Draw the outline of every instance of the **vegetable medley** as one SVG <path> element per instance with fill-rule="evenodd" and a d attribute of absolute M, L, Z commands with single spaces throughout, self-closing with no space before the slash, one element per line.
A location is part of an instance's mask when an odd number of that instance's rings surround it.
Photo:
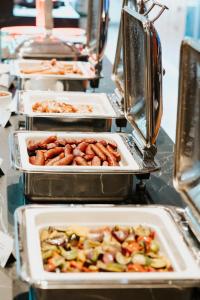
<path fill-rule="evenodd" d="M 156 233 L 148 227 L 140 225 L 132 227 L 116 226 L 110 227 L 92 228 L 73 226 L 64 228 L 50 227 L 41 231 L 40 234 L 41 249 L 44 269 L 49 272 L 65 273 L 68 272 L 166 272 L 173 271 L 173 268 L 169 261 L 160 251 L 159 243 L 156 239 Z"/>

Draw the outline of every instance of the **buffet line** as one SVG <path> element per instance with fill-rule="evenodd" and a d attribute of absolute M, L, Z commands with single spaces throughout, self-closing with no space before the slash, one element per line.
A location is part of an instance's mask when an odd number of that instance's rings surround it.
<path fill-rule="evenodd" d="M 174 183 L 186 204 L 186 209 L 173 207 L 140 205 L 136 206 L 125 203 L 134 195 L 133 182 L 136 177 L 142 180 L 147 178 L 162 167 L 156 160 L 157 147 L 156 142 L 162 118 L 162 56 L 160 40 L 153 21 L 148 17 L 148 12 L 152 10 L 156 3 L 142 14 L 135 1 L 124 1 L 114 68 L 112 77 L 116 85 L 116 91 L 112 95 L 104 93 L 86 92 L 90 83 L 93 88 L 102 80 L 101 66 L 102 58 L 98 47 L 88 50 L 87 60 L 62 60 L 58 57 L 44 58 L 34 57 L 20 57 L 26 44 L 21 45 L 18 58 L 9 60 L 10 76 L 15 82 L 17 88 L 12 104 L 15 113 L 23 118 L 25 124 L 10 136 L 10 154 L 13 168 L 21 174 L 23 186 L 23 192 L 26 205 L 18 208 L 15 212 L 15 241 L 18 276 L 30 286 L 37 300 L 46 299 L 55 291 L 57 299 L 62 299 L 62 291 L 66 289 L 116 289 L 145 288 L 182 288 L 198 286 L 200 282 L 200 256 L 199 245 L 200 239 L 199 204 L 200 200 L 199 183 L 200 170 L 199 165 L 199 110 L 198 65 L 200 61 L 200 46 L 193 41 L 183 41 L 181 51 L 177 134 L 174 158 Z M 106 40 L 107 32 L 99 33 L 99 28 L 108 22 L 100 19 L 95 46 Z M 12 96 L 8 91 L 0 91 L 0 101 L 6 105 Z M 108 1 L 98 1 L 99 17 L 108 7 Z M 120 132 L 127 121 L 132 133 Z M 29 36 L 28 43 L 35 46 L 37 38 L 31 41 Z M 73 86 L 80 87 L 80 92 L 73 91 Z M 94 3 L 89 1 L 88 12 Z M 159 4 L 162 12 L 167 8 Z M 8 106 L 1 107 L 7 112 Z M 107 10 L 104 15 L 108 16 Z"/>

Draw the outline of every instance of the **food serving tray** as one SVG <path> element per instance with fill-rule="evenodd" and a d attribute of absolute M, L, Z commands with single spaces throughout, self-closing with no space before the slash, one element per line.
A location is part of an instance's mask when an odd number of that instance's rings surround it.
<path fill-rule="evenodd" d="M 30 60 L 21 59 L 17 59 L 10 62 L 11 66 L 11 75 L 16 76 L 19 78 L 23 79 L 42 78 L 51 78 L 63 80 L 88 80 L 96 78 L 94 67 L 88 62 L 76 61 L 59 61 L 59 63 L 61 63 L 69 65 L 76 65 L 82 72 L 82 74 L 71 74 L 69 73 L 65 75 L 55 74 L 42 74 L 38 73 L 26 74 L 20 71 L 23 69 L 38 68 L 36 67 L 41 68 L 41 63 L 45 62 L 43 61 L 45 60 L 36 60 L 28 59 Z"/>
<path fill-rule="evenodd" d="M 52 202 L 65 201 L 92 201 L 96 202 L 109 200 L 116 202 L 128 199 L 132 195 L 133 189 L 133 174 L 145 174 L 159 170 L 159 165 L 153 160 L 145 160 L 132 141 L 130 136 L 126 134 L 106 133 L 75 133 L 53 132 L 33 132 L 16 132 L 14 135 L 14 142 L 12 152 L 13 164 L 15 168 L 23 172 L 24 176 L 24 193 L 27 199 L 31 201 L 48 201 Z M 71 138 L 75 139 L 94 138 L 98 141 L 103 140 L 114 142 L 118 145 L 118 150 L 121 155 L 121 160 L 118 166 L 76 166 L 72 165 L 62 166 L 38 166 L 30 163 L 27 148 L 28 141 L 31 140 L 35 142 L 53 135 L 55 135 L 60 138 Z"/>
<path fill-rule="evenodd" d="M 122 118 L 123 114 L 114 95 L 107 95 L 104 93 L 92 93 L 70 92 L 37 91 L 19 91 L 17 98 L 17 113 L 24 115 L 26 118 L 26 130 L 54 130 L 65 131 L 63 130 L 72 131 L 89 131 L 104 132 L 111 131 L 112 119 Z M 59 113 L 35 112 L 32 107 L 37 101 L 37 103 L 48 100 L 52 100 L 57 102 L 61 102 L 72 105 L 80 110 L 74 113 Z M 88 112 L 85 108 L 89 105 L 92 111 Z"/>
<path fill-rule="evenodd" d="M 15 214 L 16 243 L 17 255 L 17 270 L 20 277 L 34 287 L 40 289 L 54 289 L 59 290 L 77 288 L 120 288 L 157 287 L 164 287 L 193 286 L 200 282 L 200 273 L 199 262 L 197 262 L 191 247 L 188 247 L 181 232 L 181 219 L 175 208 L 166 208 L 159 206 L 125 206 L 96 206 L 98 207 L 80 206 L 73 207 L 67 206 L 26 206 L 18 209 Z M 44 271 L 40 249 L 39 231 L 49 226 L 55 226 L 59 227 L 73 225 L 92 227 L 112 226 L 114 225 L 129 226 L 142 225 L 147 226 L 156 231 L 156 235 L 162 252 L 171 261 L 174 271 L 170 272 L 163 272 L 119 273 L 110 272 L 106 273 L 53 273 Z"/>

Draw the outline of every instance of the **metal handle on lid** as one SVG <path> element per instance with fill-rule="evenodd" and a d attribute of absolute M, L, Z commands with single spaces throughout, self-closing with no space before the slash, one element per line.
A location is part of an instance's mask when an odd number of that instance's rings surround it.
<path fill-rule="evenodd" d="M 157 20 L 158 20 L 161 15 L 162 15 L 165 10 L 170 9 L 167 6 L 163 5 L 162 4 L 158 2 L 153 0 L 152 2 L 153 2 L 149 9 L 142 15 L 146 16 L 151 12 L 154 7 L 159 6 L 161 9 L 156 17 L 152 20 L 151 19 L 151 23 L 153 23 Z M 148 2 L 150 0 L 146 0 L 144 3 Z"/>

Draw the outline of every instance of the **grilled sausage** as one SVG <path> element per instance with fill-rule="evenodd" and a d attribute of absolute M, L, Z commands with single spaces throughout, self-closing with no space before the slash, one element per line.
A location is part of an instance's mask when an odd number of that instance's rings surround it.
<path fill-rule="evenodd" d="M 34 165 L 35 165 L 35 161 L 36 157 L 34 156 L 30 156 L 29 158 L 29 162 Z"/>
<path fill-rule="evenodd" d="M 95 154 L 91 147 L 91 144 L 89 144 L 86 149 L 85 151 L 86 155 L 95 155 Z"/>
<path fill-rule="evenodd" d="M 119 161 L 121 160 L 121 156 L 119 152 L 115 150 L 109 145 L 108 144 L 107 148 L 109 152 L 113 155 L 114 155 L 114 156 L 118 162 Z"/>
<path fill-rule="evenodd" d="M 97 142 L 96 139 L 92 138 L 85 138 L 84 141 L 85 142 L 89 144 L 93 144 Z"/>
<path fill-rule="evenodd" d="M 40 141 L 39 143 L 39 147 L 43 148 L 44 146 L 50 143 L 54 143 L 57 139 L 57 137 L 55 136 L 49 136 L 49 137 L 45 139 Z"/>
<path fill-rule="evenodd" d="M 55 148 L 57 146 L 56 143 L 51 143 L 47 144 L 46 149 L 47 147 L 47 150 Z"/>
<path fill-rule="evenodd" d="M 96 144 L 96 145 L 106 156 L 111 158 L 114 159 L 115 159 L 114 155 L 110 153 L 106 147 L 99 143 Z"/>
<path fill-rule="evenodd" d="M 92 160 L 92 166 L 101 166 L 101 161 L 99 157 L 98 156 L 94 156 L 94 158 Z"/>
<path fill-rule="evenodd" d="M 82 157 L 86 154 L 79 149 L 77 148 L 79 147 L 75 148 L 73 151 L 73 155 L 75 156 L 79 156 Z"/>
<path fill-rule="evenodd" d="M 45 160 L 52 158 L 58 155 L 63 152 L 64 152 L 64 148 L 62 147 L 56 147 L 54 148 L 49 150 L 44 153 Z"/>
<path fill-rule="evenodd" d="M 107 161 L 108 160 L 109 167 L 110 166 L 119 166 L 119 164 L 116 159 L 111 156 L 112 157 L 108 157 Z"/>
<path fill-rule="evenodd" d="M 77 164 L 78 165 L 83 166 L 87 166 L 88 165 L 87 162 L 83 157 L 78 156 L 74 159 Z"/>
<path fill-rule="evenodd" d="M 64 155 L 66 154 L 62 153 L 61 154 L 57 156 L 52 159 L 50 159 L 47 163 L 46 161 L 46 165 L 51 166 L 55 164 L 53 163 L 55 163 L 66 156 Z"/>
<path fill-rule="evenodd" d="M 53 165 L 56 166 L 70 165 L 73 161 L 74 157 L 72 154 L 70 154 L 68 155 L 54 163 Z"/>
<path fill-rule="evenodd" d="M 99 156 L 102 161 L 105 161 L 106 160 L 106 156 L 99 147 L 97 147 L 98 142 L 96 145 L 92 144 L 91 147 L 91 148 L 95 153 L 98 157 Z M 99 144 L 100 145 L 105 148 L 103 145 Z"/>
<path fill-rule="evenodd" d="M 79 149 L 83 152 L 85 151 L 88 145 L 89 144 L 85 142 L 81 142 L 77 147 Z"/>
<path fill-rule="evenodd" d="M 66 156 L 72 153 L 72 149 L 71 145 L 67 144 L 64 149 L 65 156 Z"/>
<path fill-rule="evenodd" d="M 101 140 L 97 142 L 101 144 L 104 146 L 107 146 L 107 142 L 105 140 Z"/>
<path fill-rule="evenodd" d="M 92 160 L 94 158 L 95 154 L 88 154 L 83 157 L 88 161 Z"/>
<path fill-rule="evenodd" d="M 110 142 L 106 143 L 115 149 L 117 148 L 117 144 L 113 141 L 108 141 Z"/>
<path fill-rule="evenodd" d="M 44 152 L 40 150 L 37 150 L 36 153 L 35 161 L 34 165 L 39 165 L 40 166 L 45 165 L 45 161 Z"/>
<path fill-rule="evenodd" d="M 66 139 L 62 138 L 58 138 L 57 141 L 58 145 L 65 146 L 67 143 Z"/>

